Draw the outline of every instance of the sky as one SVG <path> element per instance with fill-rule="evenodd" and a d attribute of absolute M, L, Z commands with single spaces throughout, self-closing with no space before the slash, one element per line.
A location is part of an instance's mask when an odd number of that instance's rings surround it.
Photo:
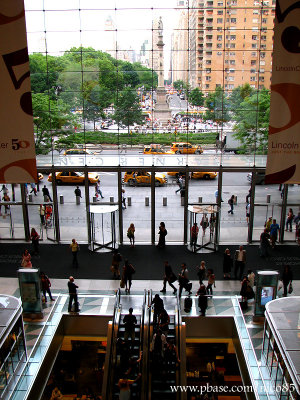
<path fill-rule="evenodd" d="M 90 46 L 97 50 L 107 50 L 111 43 L 116 41 L 120 50 L 127 50 L 132 49 L 139 51 L 142 44 L 146 38 L 151 44 L 152 32 L 152 21 L 162 16 L 164 31 L 164 39 L 165 75 L 169 67 L 170 59 L 169 54 L 171 46 L 171 35 L 177 19 L 175 8 L 177 4 L 176 0 L 70 0 L 25 0 L 26 19 L 29 53 L 38 52 L 45 52 L 47 47 L 47 52 L 54 55 L 58 55 L 74 46 Z M 105 22 L 110 15 L 117 29 L 117 33 L 105 31 Z M 45 36 L 44 30 L 48 31 Z"/>

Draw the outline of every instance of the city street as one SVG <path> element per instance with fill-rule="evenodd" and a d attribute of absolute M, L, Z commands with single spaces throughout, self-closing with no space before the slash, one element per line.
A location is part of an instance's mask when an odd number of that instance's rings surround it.
<path fill-rule="evenodd" d="M 234 243 L 247 242 L 246 204 L 245 199 L 250 187 L 246 173 L 223 173 L 223 186 L 221 214 L 221 227 L 220 238 L 221 242 Z M 87 241 L 87 231 L 85 205 L 85 186 L 80 185 L 82 198 L 80 205 L 76 205 L 76 200 L 74 192 L 75 185 L 60 185 L 58 189 L 58 199 L 64 202 L 59 205 L 59 219 L 62 241 L 69 241 L 74 237 L 81 241 Z M 157 227 L 161 221 L 165 221 L 168 231 L 167 241 L 172 242 L 182 242 L 183 236 L 183 209 L 179 192 L 175 193 L 178 187 L 174 178 L 166 174 L 168 182 L 164 187 L 156 187 L 156 221 Z M 124 241 L 128 240 L 126 234 L 129 223 L 134 222 L 136 229 L 136 242 L 147 242 L 151 241 L 150 234 L 151 208 L 145 205 L 145 197 L 151 198 L 150 187 L 131 187 L 124 184 L 125 197 L 131 199 L 131 204 L 123 212 L 123 223 Z M 254 239 L 258 240 L 267 216 L 273 216 L 280 222 L 281 205 L 281 199 L 280 192 L 277 185 L 266 186 L 257 184 L 255 199 L 254 230 Z M 41 189 L 45 183 L 52 194 L 52 185 L 45 174 L 43 181 L 40 182 L 40 190 L 36 196 L 32 195 L 28 202 L 30 226 L 38 229 L 44 238 L 54 239 L 54 232 L 53 227 L 44 228 L 40 230 L 39 205 L 43 200 Z M 191 179 L 189 183 L 189 203 L 198 203 L 200 196 L 203 203 L 215 203 L 215 192 L 217 188 L 217 180 L 197 180 Z M 24 232 L 21 206 L 11 205 L 11 219 L 9 215 L 5 216 L 2 205 L 1 230 L 1 239 L 10 237 L 11 220 L 14 230 L 14 237 L 19 238 L 24 237 Z M 96 203 L 103 204 L 117 201 L 117 173 L 111 172 L 100 172 L 101 188 L 104 198 Z M 299 185 L 289 186 L 288 202 L 290 206 L 299 202 L 300 194 Z M 96 215 L 95 220 L 96 237 L 103 225 L 107 235 L 109 231 L 110 220 L 101 220 Z M 232 193 L 237 196 L 237 204 L 234 208 L 234 215 L 228 214 L 229 206 L 227 202 Z M 94 186 L 90 186 L 89 198 L 92 203 L 95 192 Z M 20 189 L 18 185 L 15 190 L 16 196 L 16 201 L 20 201 Z M 293 240 L 294 233 L 286 232 L 286 238 Z M 271 203 L 267 205 L 267 195 L 271 195 Z M 163 206 L 163 198 L 167 198 L 167 206 Z M 298 214 L 298 209 L 294 208 L 294 213 Z M 208 238 L 203 237 L 204 241 Z"/>

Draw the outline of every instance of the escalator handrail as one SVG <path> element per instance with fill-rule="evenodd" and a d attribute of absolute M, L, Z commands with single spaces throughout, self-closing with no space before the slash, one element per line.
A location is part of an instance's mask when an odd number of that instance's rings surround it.
<path fill-rule="evenodd" d="M 180 298 L 178 292 L 177 295 L 177 300 L 176 305 L 177 309 L 175 315 L 175 322 L 176 342 L 176 346 L 178 353 L 178 355 L 180 360 L 182 359 L 181 354 L 182 351 L 181 346 L 181 340 L 180 336 L 182 327 L 181 304 Z M 177 370 L 176 368 L 176 385 L 181 385 L 181 372 L 182 374 L 181 367 L 181 363 L 180 361 L 178 368 Z M 177 399 L 181 399 L 181 394 L 177 393 Z"/>
<path fill-rule="evenodd" d="M 141 329 L 141 334 L 140 349 L 143 353 L 142 355 L 142 359 L 139 367 L 139 371 L 142 375 L 142 379 L 140 397 L 141 399 L 145 398 L 146 399 L 148 397 L 144 397 L 147 392 L 147 379 L 144 378 L 147 374 L 147 369 L 148 351 L 147 347 L 148 335 L 148 327 L 149 323 L 148 312 L 148 292 L 145 288 L 144 292 L 144 296 L 142 312 Z"/>
<path fill-rule="evenodd" d="M 106 400 L 111 398 L 110 394 L 113 387 L 113 383 L 114 373 L 113 363 L 115 359 L 116 351 L 116 339 L 118 334 L 120 322 L 121 310 L 122 306 L 121 305 L 121 293 L 120 288 L 116 291 L 116 296 L 113 314 L 112 323 L 111 343 L 109 351 L 109 357 L 107 381 L 106 392 Z"/>
<path fill-rule="evenodd" d="M 152 308 L 153 310 L 153 305 L 151 304 L 153 299 L 153 294 L 152 289 L 150 289 L 148 297 L 148 316 L 149 320 L 148 329 L 148 341 L 146 345 L 147 345 L 148 356 L 147 365 L 147 380 L 148 390 L 147 388 L 148 396 L 148 400 L 151 400 L 152 396 L 152 377 L 151 362 L 150 364 L 151 358 L 151 354 L 150 349 L 153 333 L 153 321 L 152 319 L 153 315 Z"/>

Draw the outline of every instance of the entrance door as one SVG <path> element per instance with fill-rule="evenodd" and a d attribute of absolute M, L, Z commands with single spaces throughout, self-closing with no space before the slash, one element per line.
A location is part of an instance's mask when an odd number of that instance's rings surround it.
<path fill-rule="evenodd" d="M 188 205 L 188 249 L 193 252 L 197 252 L 203 249 L 214 251 L 216 250 L 216 232 L 218 216 L 217 206 L 214 204 L 204 205 Z"/>
<path fill-rule="evenodd" d="M 110 251 L 118 248 L 118 234 L 119 230 L 118 221 L 118 206 L 104 205 L 90 205 L 90 217 L 91 225 L 90 223 L 91 235 L 91 245 L 90 249 L 93 251 Z"/>

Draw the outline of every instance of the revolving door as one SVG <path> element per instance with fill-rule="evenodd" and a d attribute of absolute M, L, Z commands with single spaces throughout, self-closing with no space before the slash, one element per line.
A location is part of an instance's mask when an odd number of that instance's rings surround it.
<path fill-rule="evenodd" d="M 210 251 L 216 251 L 216 232 L 218 221 L 218 206 L 209 204 L 210 205 L 188 205 L 188 244 L 187 246 L 188 250 L 196 253 L 203 249 Z"/>
<path fill-rule="evenodd" d="M 114 205 L 90 205 L 90 227 L 91 239 L 90 250 L 94 252 L 104 252 L 113 250 L 118 248 L 118 237 L 119 229 L 118 220 L 119 222 L 118 213 L 118 206 Z"/>

